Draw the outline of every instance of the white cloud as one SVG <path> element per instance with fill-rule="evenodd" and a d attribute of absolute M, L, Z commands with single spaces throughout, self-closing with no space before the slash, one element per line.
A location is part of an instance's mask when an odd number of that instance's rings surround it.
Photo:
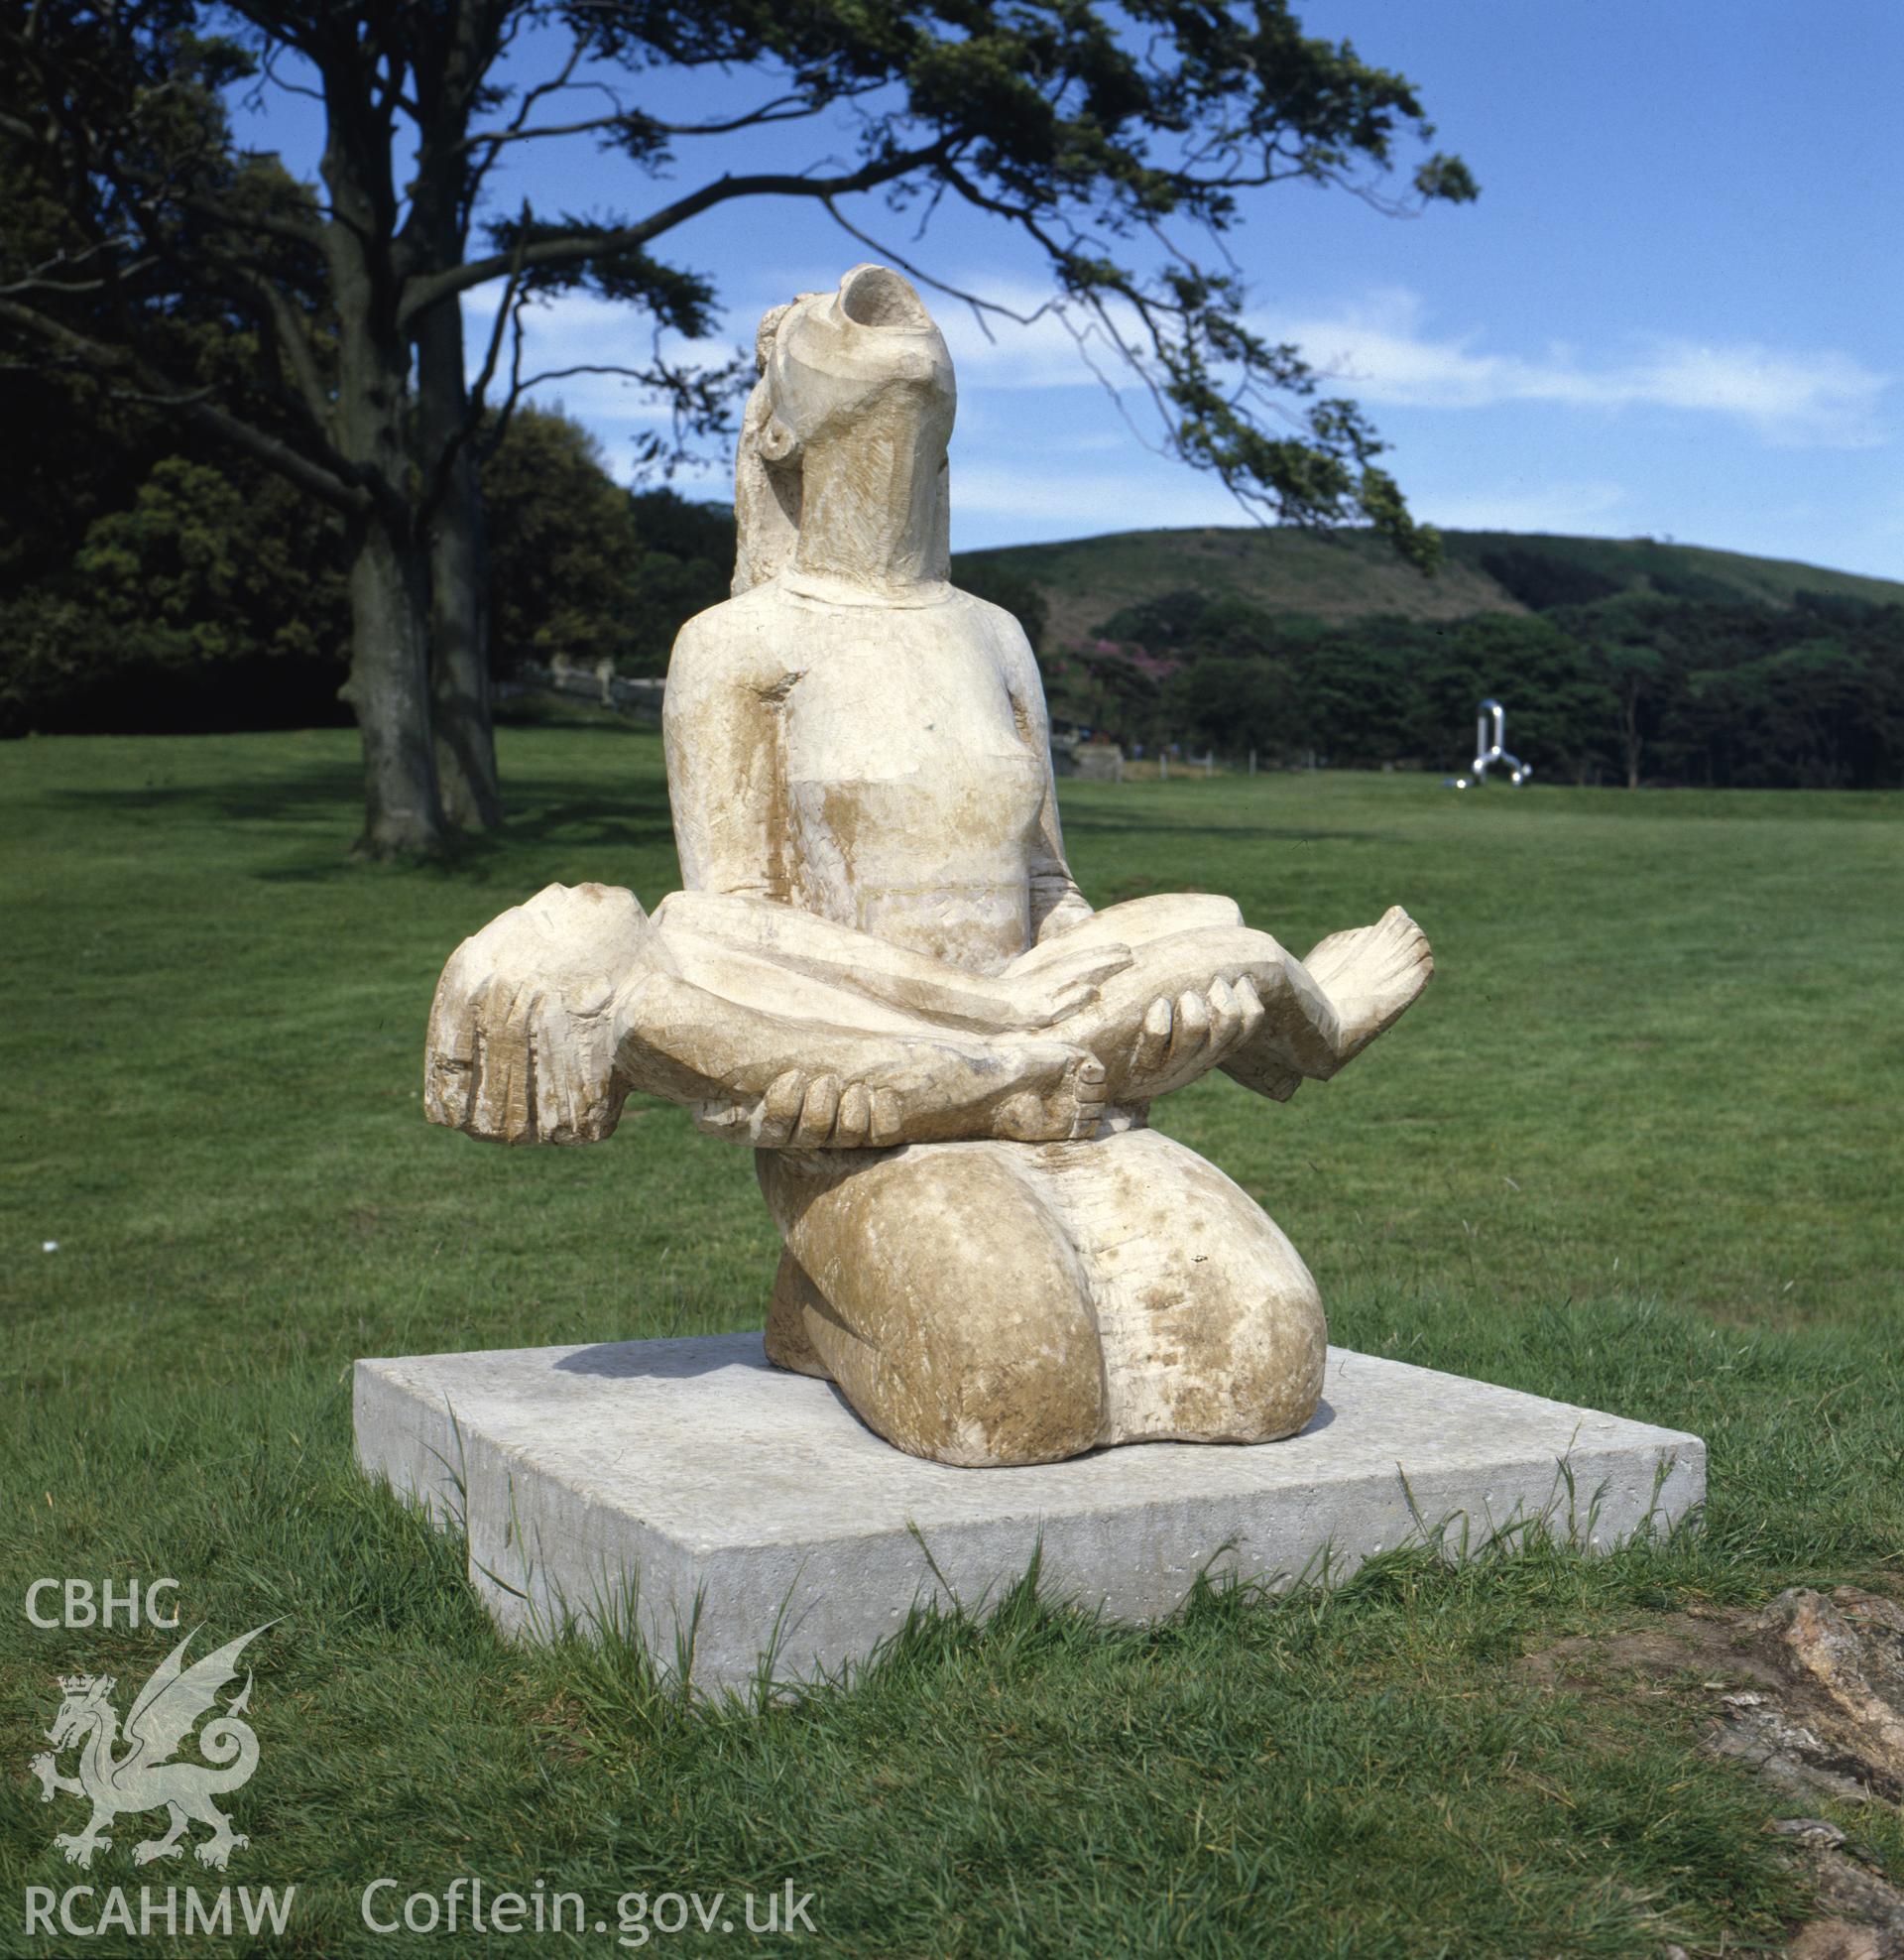
<path fill-rule="evenodd" d="M 1527 402 L 1606 412 L 1646 408 L 1722 416 L 1746 424 L 1766 441 L 1782 446 L 1870 447 L 1887 439 L 1877 418 L 1892 380 L 1842 351 L 1778 349 L 1750 339 L 1717 344 L 1664 333 L 1634 337 L 1592 358 L 1559 341 L 1533 355 L 1488 350 L 1479 330 L 1438 334 L 1429 330 L 1419 297 L 1398 289 L 1320 311 L 1261 309 L 1249 322 L 1267 339 L 1294 342 L 1313 364 L 1368 404 L 1454 411 Z M 993 318 L 988 336 L 966 307 L 944 301 L 935 304 L 967 392 L 1100 385 L 1068 324 L 1052 312 L 1026 325 Z M 1086 342 L 1105 377 L 1130 385 L 1109 343 L 1100 336 Z M 1011 287 L 994 295 L 1017 312 L 1033 314 L 1043 296 L 1032 287 Z"/>
<path fill-rule="evenodd" d="M 1749 341 L 1718 344 L 1661 334 L 1636 340 L 1624 354 L 1589 364 L 1567 345 L 1555 343 L 1537 358 L 1486 351 L 1477 332 L 1436 338 L 1426 330 L 1418 297 L 1392 291 L 1356 306 L 1317 315 L 1275 315 L 1260 322 L 1264 330 L 1298 343 L 1308 358 L 1368 404 L 1447 410 L 1474 409 L 1521 401 L 1606 410 L 1652 408 L 1726 416 L 1750 425 L 1764 439 L 1782 446 L 1870 447 L 1884 442 L 1877 412 L 1892 381 L 1840 350 L 1788 351 Z"/>
<path fill-rule="evenodd" d="M 1800 353 L 1744 342 L 1717 346 L 1665 335 L 1592 353 L 1559 343 L 1535 355 L 1492 350 L 1480 332 L 1443 332 L 1414 294 L 1393 290 L 1351 305 L 1261 314 L 1250 323 L 1270 338 L 1295 340 L 1315 364 L 1377 414 L 1395 408 L 1453 413 L 1526 403 L 1603 416 L 1651 411 L 1721 419 L 1772 444 L 1845 449 L 1880 445 L 1888 378 L 1841 352 Z M 964 535 L 1049 537 L 1127 528 L 1247 522 L 1220 484 L 1144 454 L 1107 402 L 1096 413 L 1023 400 L 1024 390 L 1099 388 L 1067 325 L 1048 313 L 1027 326 L 994 319 L 989 340 L 966 307 L 942 296 L 931 301 L 958 363 L 965 411 L 954 456 L 955 508 Z M 1446 527 L 1568 532 L 1641 528 L 1643 516 L 1617 480 L 1546 480 L 1517 473 L 1518 455 L 1500 453 L 1496 430 L 1494 468 L 1477 482 L 1458 474 L 1441 497 L 1416 477 L 1410 484 L 1417 513 Z M 529 314 L 530 370 L 644 360 L 650 348 L 648 324 L 632 309 L 583 294 L 566 295 Z M 635 463 L 632 436 L 658 429 L 666 411 L 623 378 L 578 374 L 540 387 L 536 399 L 561 405 L 596 433 L 613 473 L 627 480 Z M 706 360 L 726 360 L 750 330 L 754 313 L 736 308 L 719 333 L 693 350 Z M 469 365 L 479 364 L 497 295 L 482 291 L 467 301 Z M 723 455 L 682 479 L 688 494 L 720 494 L 729 468 Z M 988 290 L 1019 311 L 1033 312 L 1044 295 L 1032 285 L 1010 283 Z M 1143 431 L 1153 428 L 1148 404 L 1107 358 L 1105 373 L 1125 380 L 1124 404 Z"/>

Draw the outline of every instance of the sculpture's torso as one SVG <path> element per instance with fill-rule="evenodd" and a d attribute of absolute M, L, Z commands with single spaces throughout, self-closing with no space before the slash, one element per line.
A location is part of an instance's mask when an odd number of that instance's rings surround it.
<path fill-rule="evenodd" d="M 702 618 L 690 686 L 711 667 L 754 698 L 735 711 L 758 722 L 751 739 L 769 797 L 767 895 L 892 942 L 973 970 L 996 971 L 1031 943 L 1030 891 L 1048 769 L 1035 670 L 1011 616 L 964 595 L 917 607 L 846 606 L 805 599 L 775 581 Z M 691 885 L 701 868 L 684 862 Z"/>

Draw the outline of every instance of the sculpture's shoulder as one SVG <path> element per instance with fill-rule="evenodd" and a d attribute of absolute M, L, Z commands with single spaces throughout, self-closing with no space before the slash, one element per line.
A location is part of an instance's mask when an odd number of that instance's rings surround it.
<path fill-rule="evenodd" d="M 981 633 L 1004 649 L 1014 651 L 1022 649 L 1028 654 L 1028 643 L 1020 623 L 1010 610 L 962 589 L 953 588 L 953 602 L 961 610 L 970 628 Z"/>
<path fill-rule="evenodd" d="M 785 678 L 791 643 L 785 618 L 771 586 L 754 586 L 753 590 L 694 615 L 674 636 L 674 651 L 668 655 L 668 689 L 662 703 L 662 720 L 676 719 L 695 703 L 743 694 L 757 700 L 772 694 Z"/>
<path fill-rule="evenodd" d="M 784 666 L 785 624 L 773 586 L 766 583 L 690 617 L 679 630 L 670 655 L 667 679 L 670 692 L 677 687 L 693 690 L 725 683 L 756 685 Z"/>
<path fill-rule="evenodd" d="M 954 602 L 960 613 L 960 625 L 964 633 L 987 647 L 1014 697 L 1030 695 L 1042 702 L 1042 685 L 1033 652 L 1018 618 L 1006 608 L 955 587 Z"/>

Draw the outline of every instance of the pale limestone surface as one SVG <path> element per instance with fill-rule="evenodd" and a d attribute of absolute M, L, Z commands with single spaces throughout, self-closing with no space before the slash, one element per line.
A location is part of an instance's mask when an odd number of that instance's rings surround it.
<path fill-rule="evenodd" d="M 870 1426 L 904 1451 L 964 1466 L 1035 1463 L 1138 1439 L 1260 1442 L 1300 1430 L 1321 1394 L 1326 1319 L 1311 1275 L 1274 1223 L 1224 1173 L 1144 1124 L 1148 1103 L 1215 1067 L 1275 1100 L 1338 1070 L 1406 1010 L 1433 972 L 1426 938 L 1400 909 L 1295 958 L 1220 896 L 1154 896 L 1093 914 L 1065 864 L 1037 668 L 1015 620 L 948 583 L 946 451 L 956 397 L 945 343 L 910 285 L 891 270 L 868 265 L 767 316 L 736 470 L 741 546 L 733 599 L 687 623 L 673 651 L 663 712 L 670 796 L 685 886 L 649 915 L 627 890 L 552 886 L 464 942 L 445 967 L 430 1019 L 425 1099 L 431 1119 L 494 1141 L 575 1143 L 605 1139 L 635 1089 L 673 1099 L 704 1129 L 755 1149 L 761 1185 L 785 1245 L 769 1314 L 768 1354 L 784 1368 L 831 1378 Z"/>
<path fill-rule="evenodd" d="M 664 1669 L 699 1613 L 690 1671 L 701 1685 L 744 1684 L 764 1671 L 787 1681 L 863 1661 L 918 1602 L 957 1600 L 975 1612 L 996 1601 L 1039 1556 L 1041 1591 L 1130 1622 L 1168 1615 L 1202 1572 L 1264 1583 L 1346 1576 L 1370 1554 L 1427 1539 L 1453 1558 L 1534 1524 L 1589 1553 L 1685 1522 L 1704 1499 L 1706 1454 L 1699 1438 L 1380 1358 L 1330 1348 L 1322 1403 L 1300 1434 L 1260 1449 L 1161 1443 L 1025 1467 L 969 1471 L 897 1453 L 867 1430 L 830 1386 L 777 1372 L 754 1334 L 359 1361 L 354 1384 L 356 1449 L 363 1468 L 467 1531 L 470 1580 L 499 1624 L 517 1635 L 546 1639 L 568 1615 L 586 1631 L 632 1629 Z"/>

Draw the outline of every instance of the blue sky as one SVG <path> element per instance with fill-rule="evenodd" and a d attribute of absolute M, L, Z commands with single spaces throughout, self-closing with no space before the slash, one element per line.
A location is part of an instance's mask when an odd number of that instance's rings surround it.
<path fill-rule="evenodd" d="M 1483 185 L 1480 202 L 1397 221 L 1341 192 L 1288 184 L 1255 194 L 1233 241 L 1259 323 L 1293 340 L 1375 420 L 1415 513 L 1442 525 L 1664 537 L 1904 578 L 1904 178 L 1897 103 L 1904 90 L 1904 8 L 1891 0 L 1335 0 L 1297 7 L 1307 31 L 1342 39 L 1416 82 L 1442 146 L 1464 156 Z M 968 548 L 1148 526 L 1246 522 L 1223 489 L 1154 451 L 1136 394 L 1114 402 L 1060 327 L 997 325 L 989 342 L 955 302 L 932 300 L 958 360 L 962 404 L 953 452 L 955 546 Z M 759 311 L 872 255 L 802 203 L 718 208 L 661 241 L 663 255 L 713 275 L 726 310 L 726 341 L 749 341 Z M 636 213 L 672 193 L 585 141 L 518 146 L 495 184 L 502 203 Z M 950 211 L 911 252 L 950 282 L 1036 304 L 1036 256 L 974 218 Z M 530 351 L 535 367 L 603 360 L 648 344 L 641 316 L 577 296 L 537 312 Z M 547 392 L 593 430 L 623 477 L 654 408 L 612 378 L 571 378 Z M 682 188 L 723 168 L 805 168 L 837 146 L 798 125 L 721 146 L 684 144 L 672 180 Z M 308 172 L 319 135 L 309 103 L 280 96 L 239 120 L 244 139 Z M 669 114 L 725 112 L 760 97 L 758 79 L 657 77 Z M 688 494 L 724 495 L 724 466 L 679 479 Z M 874 200 L 855 215 L 871 232 L 906 236 Z M 478 353 L 490 310 L 481 293 L 466 307 Z"/>

